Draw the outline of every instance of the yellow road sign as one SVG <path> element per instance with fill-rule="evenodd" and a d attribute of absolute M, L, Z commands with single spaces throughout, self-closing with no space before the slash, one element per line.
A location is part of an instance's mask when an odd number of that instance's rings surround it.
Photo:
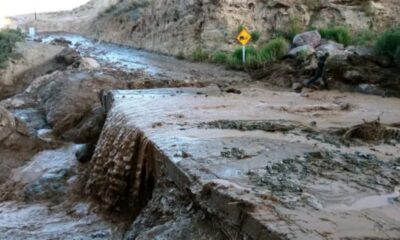
<path fill-rule="evenodd" d="M 248 33 L 247 29 L 244 29 L 238 34 L 237 38 L 236 38 L 239 43 L 243 45 L 247 45 L 250 41 L 251 40 L 251 36 L 249 32 Z"/>

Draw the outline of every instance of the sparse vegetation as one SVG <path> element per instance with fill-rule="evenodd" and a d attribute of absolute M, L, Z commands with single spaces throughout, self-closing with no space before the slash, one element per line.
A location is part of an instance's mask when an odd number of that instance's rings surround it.
<path fill-rule="evenodd" d="M 237 33 L 239 33 L 245 29 L 244 25 L 242 24 L 241 23 L 238 27 Z"/>
<path fill-rule="evenodd" d="M 196 48 L 192 54 L 192 60 L 197 62 L 201 62 L 205 61 L 209 59 L 209 53 L 205 51 L 201 48 L 199 47 L 200 48 Z"/>
<path fill-rule="evenodd" d="M 251 33 L 251 37 L 252 39 L 250 40 L 254 43 L 255 43 L 260 39 L 261 35 L 262 34 L 258 31 L 252 31 Z"/>
<path fill-rule="evenodd" d="M 346 46 L 350 44 L 352 40 L 351 34 L 349 28 L 345 26 L 332 26 L 328 27 L 319 29 L 319 31 L 322 37 L 326 39 L 332 40 L 336 42 L 340 43 Z"/>
<path fill-rule="evenodd" d="M 264 45 L 259 52 L 259 60 L 262 61 L 271 61 L 276 60 L 283 57 L 289 50 L 289 45 L 288 41 L 284 38 L 282 37 L 278 37 L 278 38 L 271 40 Z"/>
<path fill-rule="evenodd" d="M 246 46 L 246 59 L 250 57 L 250 56 L 254 56 L 257 55 L 257 51 L 254 47 L 250 46 Z M 242 63 L 243 56 L 242 51 L 243 51 L 241 47 L 236 49 L 235 50 L 232 55 L 233 57 L 237 59 Z"/>
<path fill-rule="evenodd" d="M 373 45 L 376 40 L 378 36 L 378 34 L 374 31 L 370 29 L 365 29 L 357 32 L 353 35 L 352 44 L 362 46 L 366 46 L 370 47 L 373 46 Z"/>
<path fill-rule="evenodd" d="M 223 64 L 227 63 L 228 57 L 226 53 L 221 51 L 218 51 L 214 53 L 212 57 L 212 61 L 215 63 L 219 64 Z"/>
<path fill-rule="evenodd" d="M 386 55 L 400 60 L 400 26 L 398 26 L 384 32 L 381 36 L 379 36 L 375 44 L 375 52 L 380 55 Z"/>
<path fill-rule="evenodd" d="M 14 50 L 17 42 L 22 41 L 25 37 L 25 35 L 19 29 L 17 30 L 8 29 L 0 31 L 0 68 L 1 68 L 5 67 L 5 63 L 9 58 L 13 56 Z"/>

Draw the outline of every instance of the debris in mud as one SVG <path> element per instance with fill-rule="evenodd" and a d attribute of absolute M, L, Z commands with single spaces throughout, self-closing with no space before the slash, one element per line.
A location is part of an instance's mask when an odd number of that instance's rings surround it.
<path fill-rule="evenodd" d="M 245 131 L 250 131 L 259 130 L 267 132 L 286 132 L 300 128 L 299 129 L 307 128 L 300 123 L 292 121 L 282 120 L 219 120 L 206 123 L 201 123 L 199 127 L 208 128 L 227 129 L 231 129 Z"/>
<path fill-rule="evenodd" d="M 125 240 L 142 239 L 153 239 L 156 237 L 162 239 L 177 239 L 182 240 L 187 239 L 210 240 L 222 240 L 227 239 L 222 228 L 217 228 L 213 217 L 205 215 L 192 201 L 187 194 L 178 190 L 174 184 L 164 178 L 156 186 L 151 200 L 131 225 L 128 231 L 125 235 Z"/>
<path fill-rule="evenodd" d="M 221 156 L 227 158 L 234 158 L 239 160 L 244 159 L 246 159 L 252 157 L 251 155 L 246 154 L 245 150 L 237 148 L 232 148 L 221 152 Z"/>
<path fill-rule="evenodd" d="M 336 182 L 345 183 L 347 186 L 368 191 L 374 191 L 378 192 L 391 191 L 400 184 L 400 173 L 396 168 L 400 163 L 400 159 L 386 162 L 379 160 L 375 155 L 358 153 L 351 154 L 336 152 L 312 152 L 292 159 L 286 159 L 281 162 L 276 163 L 267 166 L 263 169 L 253 170 L 247 173 L 251 181 L 260 186 L 264 186 L 275 196 L 287 204 L 294 204 L 301 198 L 302 194 L 315 184 L 323 182 L 324 179 L 331 183 Z"/>
<path fill-rule="evenodd" d="M 225 91 L 228 93 L 239 94 L 243 93 L 241 91 L 235 88 L 229 88 Z"/>
<path fill-rule="evenodd" d="M 366 121 L 362 124 L 357 125 L 350 128 L 344 133 L 342 137 L 344 141 L 358 140 L 371 143 L 386 142 L 395 141 L 400 142 L 400 129 L 391 127 L 385 125 L 380 123 L 380 119 L 369 122 Z"/>
<path fill-rule="evenodd" d="M 72 42 L 68 40 L 67 40 L 64 38 L 55 38 L 54 40 L 49 43 L 52 45 L 58 45 L 62 46 L 67 47 L 72 44 Z"/>

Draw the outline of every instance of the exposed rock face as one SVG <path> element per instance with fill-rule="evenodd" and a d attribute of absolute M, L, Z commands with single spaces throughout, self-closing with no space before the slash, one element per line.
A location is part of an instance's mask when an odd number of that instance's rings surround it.
<path fill-rule="evenodd" d="M 346 0 L 342 1 L 334 0 L 253 0 L 249 1 L 235 0 L 92 0 L 87 4 L 70 12 L 65 12 L 54 14 L 43 14 L 39 16 L 39 21 L 35 22 L 40 31 L 63 31 L 83 33 L 99 39 L 128 45 L 164 53 L 176 55 L 181 52 L 188 54 L 198 47 L 212 51 L 216 49 L 227 50 L 237 47 L 235 39 L 239 25 L 243 24 L 251 30 L 258 30 L 263 34 L 260 41 L 267 39 L 279 32 L 285 31 L 294 23 L 305 27 L 310 26 L 321 27 L 333 22 L 350 25 L 356 30 L 370 28 L 381 30 L 400 20 L 400 6 L 397 0 Z M 27 17 L 19 22 L 25 22 L 27 28 L 33 21 L 32 17 Z M 117 5 L 111 7 L 112 3 Z"/>
<path fill-rule="evenodd" d="M 169 54 L 190 53 L 198 46 L 212 51 L 216 49 L 229 50 L 237 46 L 234 39 L 239 25 L 243 24 L 251 30 L 257 30 L 263 33 L 262 40 L 269 38 L 277 32 L 286 30 L 294 21 L 302 26 L 325 26 L 332 22 L 349 24 L 356 29 L 363 29 L 371 27 L 379 30 L 399 20 L 400 7 L 395 0 L 383 1 L 374 1 L 370 0 L 360 1 L 353 0 L 345 1 L 328 0 L 322 1 L 296 0 L 269 0 L 235 1 L 219 0 L 215 1 L 203 0 L 158 0 L 154 1 L 142 0 L 124 0 L 114 8 L 99 15 L 86 31 L 93 36 L 100 39 L 125 44 Z"/>

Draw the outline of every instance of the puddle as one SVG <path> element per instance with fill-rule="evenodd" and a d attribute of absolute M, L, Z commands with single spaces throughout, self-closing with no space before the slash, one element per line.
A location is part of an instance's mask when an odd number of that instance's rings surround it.
<path fill-rule="evenodd" d="M 327 207 L 329 210 L 342 211 L 360 210 L 374 208 L 378 208 L 393 204 L 394 201 L 396 201 L 395 199 L 400 197 L 400 187 L 397 187 L 393 193 L 381 195 L 376 195 L 364 197 L 356 200 L 349 204 L 339 204 L 328 206 Z"/>

